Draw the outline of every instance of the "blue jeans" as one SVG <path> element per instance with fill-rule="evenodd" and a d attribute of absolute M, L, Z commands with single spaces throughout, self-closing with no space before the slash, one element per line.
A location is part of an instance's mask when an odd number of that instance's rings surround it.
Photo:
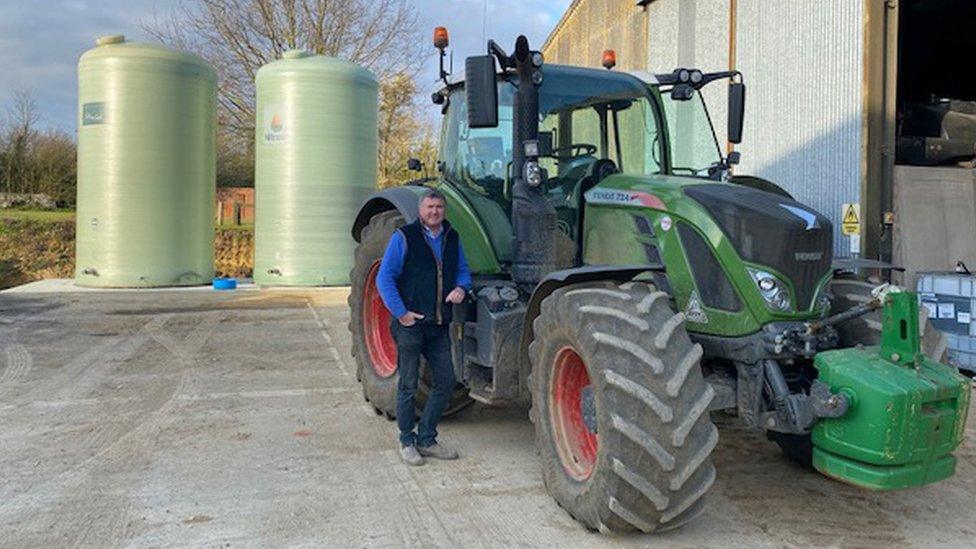
<path fill-rule="evenodd" d="M 417 324 L 405 328 L 393 319 L 393 334 L 397 344 L 398 357 L 397 362 L 399 377 L 397 397 L 397 420 L 400 433 L 399 438 L 402 445 L 427 447 L 436 444 L 437 425 L 450 399 L 456 384 L 451 357 L 451 343 L 447 326 Z M 431 389 L 420 419 L 418 430 L 414 432 L 417 423 L 415 398 L 418 388 L 421 354 L 427 361 L 431 375 Z"/>

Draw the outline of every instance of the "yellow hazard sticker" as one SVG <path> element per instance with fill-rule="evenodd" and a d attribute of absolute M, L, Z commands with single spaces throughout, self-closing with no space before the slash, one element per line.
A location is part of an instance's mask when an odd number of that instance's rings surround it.
<path fill-rule="evenodd" d="M 845 235 L 861 235 L 861 223 L 860 208 L 858 203 L 844 203 L 842 206 L 842 233 Z"/>

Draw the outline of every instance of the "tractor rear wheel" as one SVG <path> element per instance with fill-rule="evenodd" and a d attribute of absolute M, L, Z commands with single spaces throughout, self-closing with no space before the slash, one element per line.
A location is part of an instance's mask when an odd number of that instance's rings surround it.
<path fill-rule="evenodd" d="M 394 231 L 405 223 L 403 218 L 397 211 L 387 211 L 374 216 L 362 230 L 360 242 L 355 251 L 355 262 L 351 275 L 351 289 L 348 301 L 350 308 L 350 318 L 349 329 L 352 335 L 351 353 L 356 361 L 357 369 L 356 376 L 362 385 L 364 398 L 373 405 L 376 412 L 392 420 L 396 418 L 397 388 L 398 383 L 397 366 L 397 351 L 390 327 L 394 320 L 383 303 L 376 285 L 376 279 L 381 258 Z M 456 413 L 473 403 L 463 385 L 458 384 L 445 411 L 445 415 Z M 418 409 L 423 409 L 430 391 L 430 375 L 426 363 L 422 361 L 417 398 Z"/>
<path fill-rule="evenodd" d="M 540 315 L 533 322 L 534 339 L 530 346 L 532 403 L 530 416 L 535 426 L 536 443 L 541 456 L 545 486 L 560 506 L 584 526 L 604 532 L 663 531 L 681 526 L 704 510 L 704 496 L 714 482 L 716 473 L 710 458 L 719 436 L 707 410 L 715 391 L 704 381 L 700 366 L 703 348 L 691 342 L 684 328 L 684 314 L 672 311 L 667 294 L 644 282 L 616 283 L 604 282 L 572 285 L 558 289 L 542 302 Z"/>

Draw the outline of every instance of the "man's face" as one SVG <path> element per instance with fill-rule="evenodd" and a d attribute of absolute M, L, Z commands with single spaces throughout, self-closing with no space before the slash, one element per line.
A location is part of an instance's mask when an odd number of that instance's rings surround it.
<path fill-rule="evenodd" d="M 423 224 L 429 228 L 436 229 L 441 226 L 444 218 L 444 213 L 445 205 L 444 201 L 438 198 L 426 198 L 421 201 L 419 208 L 419 215 Z"/>

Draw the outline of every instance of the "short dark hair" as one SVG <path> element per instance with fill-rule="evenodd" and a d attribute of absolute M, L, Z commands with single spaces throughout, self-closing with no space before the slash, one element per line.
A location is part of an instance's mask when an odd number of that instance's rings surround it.
<path fill-rule="evenodd" d="M 433 188 L 428 188 L 424 193 L 421 198 L 421 202 L 428 199 L 437 199 L 441 201 L 446 204 L 446 197 L 442 192 L 437 189 Z"/>

